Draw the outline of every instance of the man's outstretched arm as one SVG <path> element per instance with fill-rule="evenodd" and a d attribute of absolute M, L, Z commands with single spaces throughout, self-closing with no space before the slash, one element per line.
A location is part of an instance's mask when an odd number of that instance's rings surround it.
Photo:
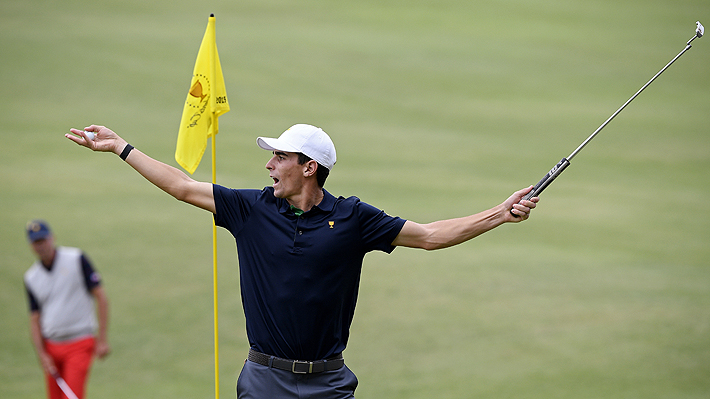
<path fill-rule="evenodd" d="M 195 181 L 183 172 L 176 168 L 151 158 L 137 149 L 132 149 L 125 160 L 128 164 L 149 181 L 159 188 L 177 199 L 214 213 L 216 212 L 213 194 L 213 188 L 211 183 Z M 91 125 L 84 130 L 95 133 L 95 139 L 89 139 L 83 131 L 76 129 L 70 129 L 71 134 L 65 134 L 66 137 L 77 144 L 98 152 L 112 152 L 118 156 L 125 150 L 128 143 L 111 130 L 103 126 Z"/>
<path fill-rule="evenodd" d="M 479 213 L 465 217 L 434 222 L 426 224 L 421 224 L 408 220 L 398 235 L 392 243 L 393 246 L 401 246 L 431 250 L 445 248 L 465 242 L 496 227 L 508 222 L 519 222 L 527 219 L 538 201 L 538 197 L 533 198 L 529 201 L 521 201 L 522 197 L 533 188 L 530 186 L 513 194 L 503 203 L 495 207 Z M 511 211 L 515 214 L 519 217 L 512 216 Z"/>

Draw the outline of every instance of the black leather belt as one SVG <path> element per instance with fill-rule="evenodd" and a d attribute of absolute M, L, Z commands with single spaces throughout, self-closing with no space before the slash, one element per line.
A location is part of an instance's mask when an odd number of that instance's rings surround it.
<path fill-rule="evenodd" d="M 259 364 L 265 366 L 276 368 L 282 370 L 289 371 L 296 374 L 308 374 L 319 373 L 327 371 L 336 370 L 344 366 L 344 360 L 341 353 L 335 356 L 324 360 L 312 361 L 289 360 L 261 353 L 250 348 L 248 355 L 248 360 Z"/>

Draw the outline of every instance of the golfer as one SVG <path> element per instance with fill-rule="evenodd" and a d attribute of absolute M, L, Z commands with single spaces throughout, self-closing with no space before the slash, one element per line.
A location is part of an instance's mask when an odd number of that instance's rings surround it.
<path fill-rule="evenodd" d="M 108 321 L 108 298 L 101 284 L 101 279 L 84 253 L 78 248 L 56 246 L 54 236 L 46 222 L 42 220 L 33 220 L 26 225 L 27 238 L 37 259 L 23 276 L 30 310 L 30 336 L 45 375 L 48 398 L 53 399 L 65 398 L 55 378 L 61 377 L 78 398 L 83 399 L 93 357 L 104 358 L 111 352 L 107 339 Z"/>
<path fill-rule="evenodd" d="M 498 206 L 471 216 L 422 224 L 390 216 L 355 197 L 335 197 L 322 187 L 336 162 L 336 150 L 330 138 L 321 128 L 298 123 L 276 138 L 258 137 L 257 145 L 273 154 L 265 165 L 274 184 L 263 189 L 233 189 L 194 180 L 178 169 L 151 158 L 132 146 L 107 127 L 92 125 L 84 130 L 96 134 L 95 140 L 89 140 L 83 130 L 72 129 L 67 138 L 92 150 L 115 153 L 149 181 L 175 198 L 213 213 L 216 225 L 226 228 L 235 238 L 238 251 L 241 291 L 247 333 L 251 348 L 237 383 L 237 398 L 353 398 L 358 379 L 344 364 L 342 353 L 348 341 L 351 322 L 354 314 L 364 254 L 374 250 L 391 253 L 397 245 L 430 250 L 448 247 L 467 241 L 504 223 L 526 220 L 539 199 L 521 200 L 532 187 L 519 190 Z"/>

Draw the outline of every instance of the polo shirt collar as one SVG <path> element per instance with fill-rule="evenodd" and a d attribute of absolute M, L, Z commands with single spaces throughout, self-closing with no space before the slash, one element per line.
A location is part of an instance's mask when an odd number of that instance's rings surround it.
<path fill-rule="evenodd" d="M 323 200 L 317 205 L 313 207 L 325 212 L 332 212 L 334 208 L 336 202 L 336 198 L 324 189 L 323 190 L 324 195 Z"/>
<path fill-rule="evenodd" d="M 322 200 L 319 204 L 314 206 L 307 214 L 311 212 L 315 209 L 317 209 L 323 212 L 331 212 L 334 208 L 336 202 L 336 198 L 326 190 L 322 188 L 324 196 Z M 282 214 L 286 214 L 289 212 L 291 212 L 289 203 L 284 199 L 280 199 L 279 212 Z"/>

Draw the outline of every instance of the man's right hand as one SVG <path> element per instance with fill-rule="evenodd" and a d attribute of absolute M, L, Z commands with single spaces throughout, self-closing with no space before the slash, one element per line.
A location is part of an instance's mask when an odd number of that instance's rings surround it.
<path fill-rule="evenodd" d="M 91 125 L 83 130 L 73 129 L 75 128 L 70 129 L 71 134 L 68 133 L 64 136 L 79 145 L 86 147 L 94 151 L 109 152 L 114 152 L 117 156 L 121 153 L 127 144 L 128 143 L 111 130 L 103 126 Z M 92 132 L 96 135 L 93 140 L 87 138 L 85 132 Z"/>
<path fill-rule="evenodd" d="M 39 359 L 42 367 L 45 373 L 49 375 L 53 375 L 57 374 L 57 370 L 53 360 L 46 352 L 42 352 L 44 353 L 39 354 Z"/>

